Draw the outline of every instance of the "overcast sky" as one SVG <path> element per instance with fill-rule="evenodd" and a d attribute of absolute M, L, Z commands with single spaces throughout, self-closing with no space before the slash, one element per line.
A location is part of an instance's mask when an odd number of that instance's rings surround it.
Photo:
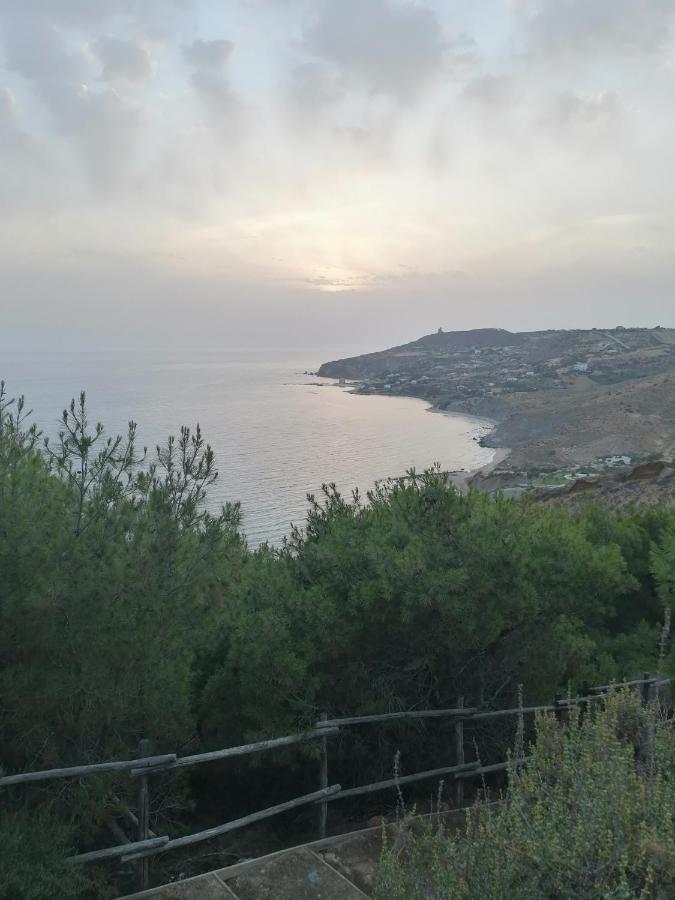
<path fill-rule="evenodd" d="M 0 339 L 115 344 L 261 345 L 379 347 L 436 329 L 497 326 L 518 329 L 624 324 L 675 324 L 675 0 L 61 0 L 0 0 Z"/>

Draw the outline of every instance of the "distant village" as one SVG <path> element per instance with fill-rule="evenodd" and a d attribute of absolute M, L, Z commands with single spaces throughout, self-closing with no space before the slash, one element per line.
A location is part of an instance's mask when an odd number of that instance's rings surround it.
<path fill-rule="evenodd" d="M 470 346 L 456 348 L 439 341 L 425 347 L 423 338 L 418 344 L 388 351 L 381 360 L 378 354 L 356 359 L 371 360 L 375 370 L 356 377 L 359 391 L 365 393 L 387 393 L 427 398 L 443 409 L 466 399 L 569 387 L 579 377 L 589 378 L 598 383 L 608 384 L 669 370 L 675 365 L 675 343 L 666 336 L 672 333 L 664 329 L 618 329 L 612 331 L 548 332 L 534 333 L 526 340 L 504 345 Z M 453 335 L 439 329 L 434 338 Z M 350 378 L 346 373 L 340 378 L 344 384 Z M 390 366 L 380 365 L 386 360 Z"/>

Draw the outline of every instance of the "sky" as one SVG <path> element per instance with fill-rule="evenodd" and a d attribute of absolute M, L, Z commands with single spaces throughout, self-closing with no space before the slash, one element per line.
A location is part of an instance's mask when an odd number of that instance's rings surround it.
<path fill-rule="evenodd" d="M 168 0 L 0 0 L 0 346 L 277 346 L 376 349 L 443 327 L 447 330 L 492 326 L 517 330 L 675 323 L 675 0 Z"/>

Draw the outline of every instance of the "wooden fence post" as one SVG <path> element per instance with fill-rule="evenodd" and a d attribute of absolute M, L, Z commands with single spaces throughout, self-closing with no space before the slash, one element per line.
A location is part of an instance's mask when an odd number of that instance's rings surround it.
<path fill-rule="evenodd" d="M 320 738 L 320 789 L 324 789 L 328 787 L 328 740 L 326 736 Z M 326 837 L 327 819 L 328 805 L 325 799 L 319 805 L 319 838 L 322 839 Z M 328 720 L 328 712 L 322 712 L 320 718 L 321 722 Z"/>
<path fill-rule="evenodd" d="M 138 798 L 138 826 L 137 837 L 139 841 L 147 840 L 150 834 L 149 821 L 150 810 L 148 776 L 143 774 L 139 777 Z M 139 890 L 146 890 L 149 886 L 149 858 L 143 858 L 138 860 L 138 884 Z M 152 742 L 147 739 L 142 739 L 139 743 L 139 758 L 150 756 L 152 752 Z"/>
<path fill-rule="evenodd" d="M 464 750 L 464 724 L 462 718 L 456 720 L 454 726 L 455 748 L 455 765 L 463 765 L 465 761 Z M 464 804 L 464 780 L 461 778 L 455 778 L 454 782 L 454 798 L 456 808 L 461 808 Z M 464 695 L 459 695 L 457 702 L 457 708 L 464 708 Z"/>
<path fill-rule="evenodd" d="M 554 714 L 559 723 L 564 721 L 563 705 L 564 701 L 564 695 L 560 692 L 555 695 L 554 704 L 555 709 Z"/>

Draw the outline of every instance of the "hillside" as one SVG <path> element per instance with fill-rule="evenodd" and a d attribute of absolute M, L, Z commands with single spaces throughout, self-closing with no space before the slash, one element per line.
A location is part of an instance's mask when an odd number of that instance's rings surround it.
<path fill-rule="evenodd" d="M 489 467 L 470 476 L 467 485 L 487 492 L 502 491 L 509 497 L 519 497 L 525 494 L 542 505 L 561 504 L 568 508 L 578 508 L 590 501 L 599 501 L 606 506 L 630 509 L 664 503 L 675 506 L 675 462 L 662 460 L 614 469 L 607 467 L 602 471 L 577 473 L 573 472 L 564 473 L 557 479 L 544 472 L 517 471 L 511 467 Z"/>
<path fill-rule="evenodd" d="M 675 330 L 662 328 L 620 328 L 512 333 L 498 328 L 459 332 L 439 332 L 401 346 L 370 354 L 323 364 L 318 375 L 355 381 L 358 392 L 406 395 L 424 399 L 440 410 L 461 412 L 493 419 L 497 427 L 483 442 L 489 446 L 510 448 L 509 465 L 513 470 L 540 468 L 555 470 L 593 465 L 602 467 L 623 456 L 633 463 L 657 457 L 671 458 L 675 451 Z"/>

